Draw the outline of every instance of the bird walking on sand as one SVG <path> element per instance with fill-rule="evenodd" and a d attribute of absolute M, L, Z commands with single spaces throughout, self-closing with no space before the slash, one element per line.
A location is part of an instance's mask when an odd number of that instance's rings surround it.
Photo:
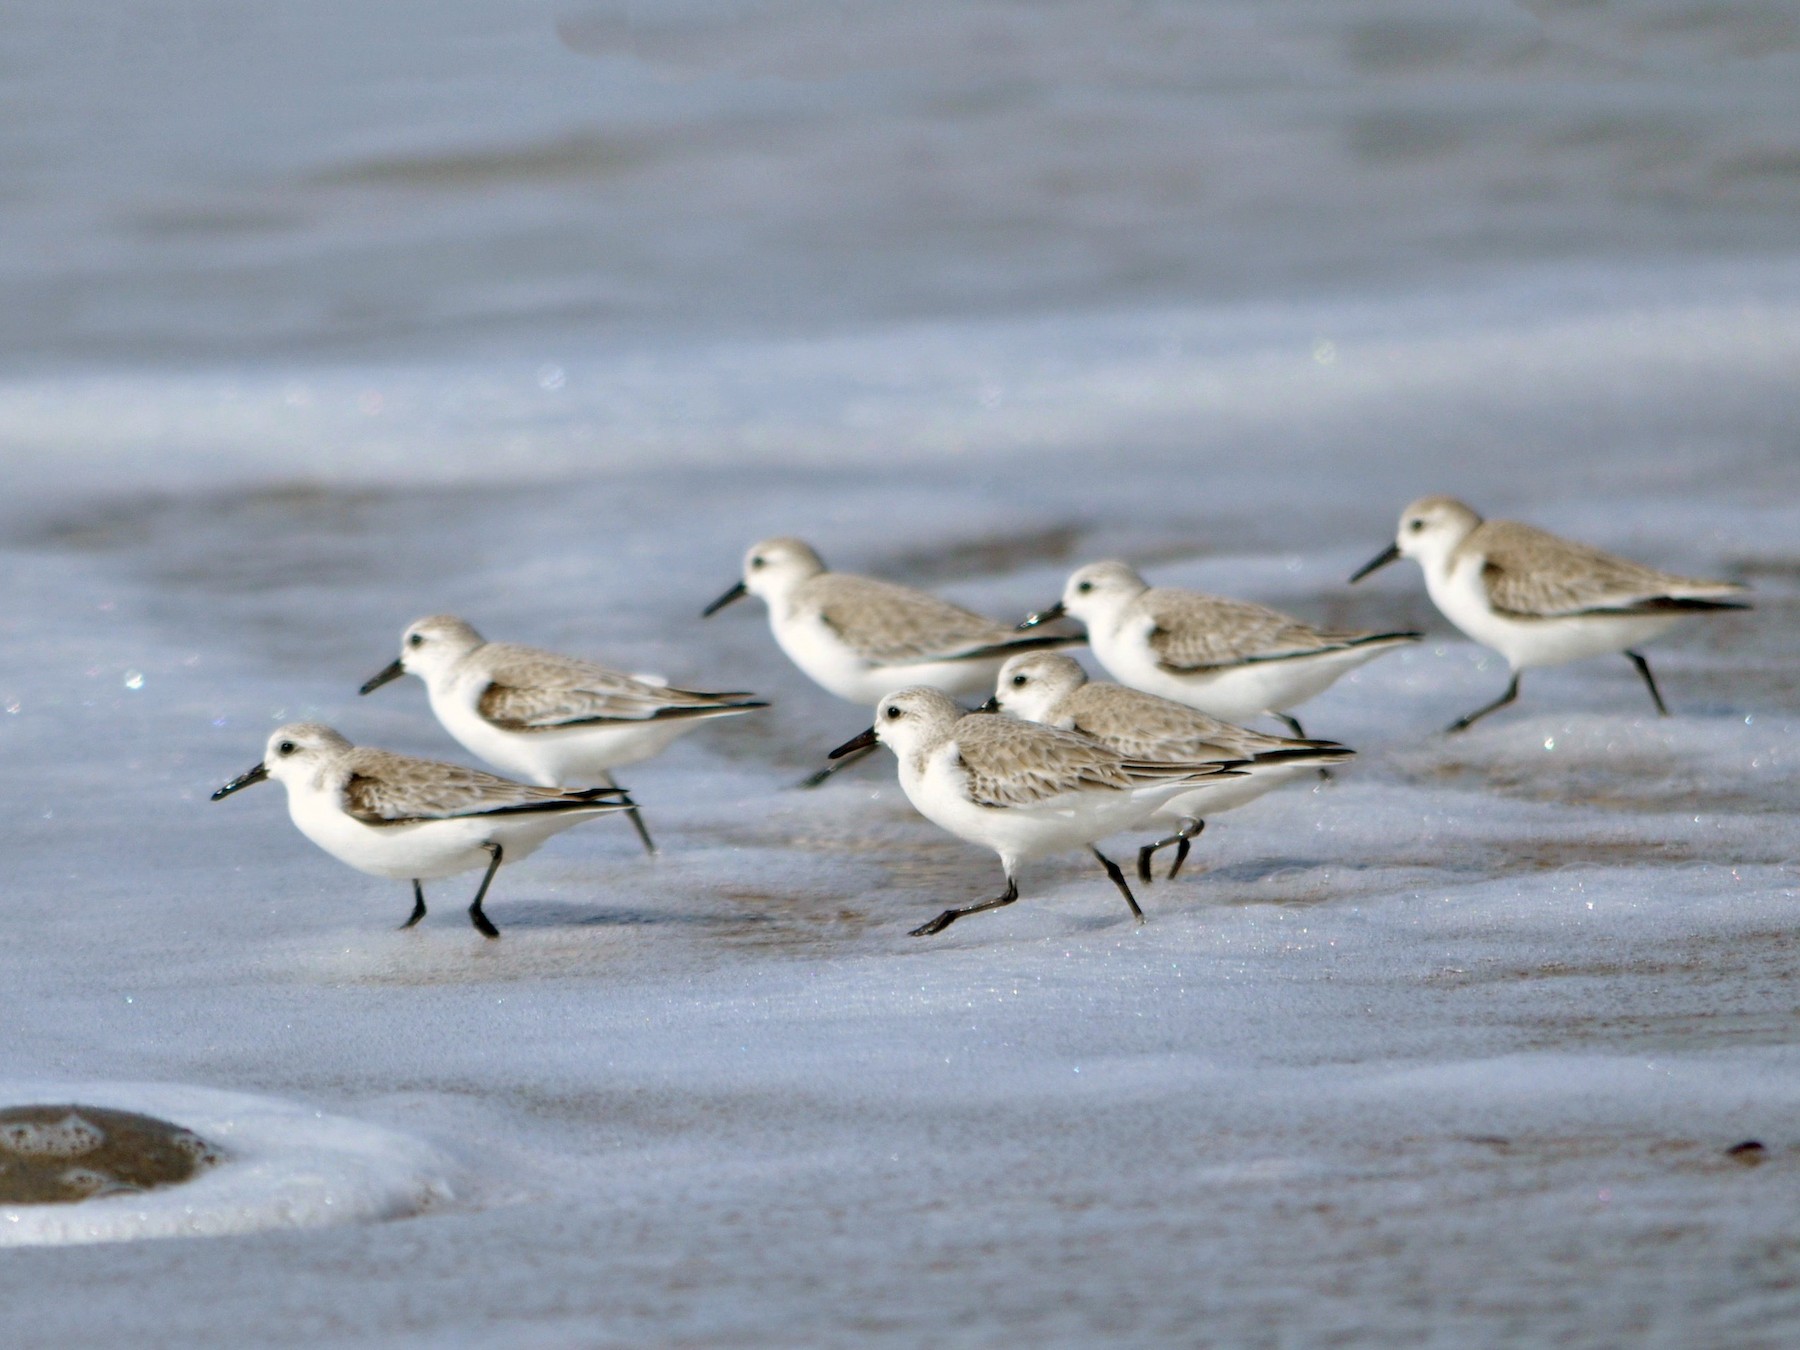
<path fill-rule="evenodd" d="M 834 759 L 880 743 L 895 752 L 902 789 L 919 812 L 949 833 L 997 852 L 1007 878 L 1006 892 L 993 899 L 950 909 L 910 932 L 912 936 L 934 935 L 964 916 L 1012 904 L 1020 897 L 1016 876 L 1019 864 L 1048 854 L 1086 847 L 1096 856 L 1140 923 L 1144 917 L 1121 870 L 1093 845 L 1107 835 L 1142 824 L 1169 799 L 1213 781 L 1235 777 L 1237 766 L 1227 763 L 1148 763 L 1125 757 L 1087 738 L 1037 724 L 985 713 L 967 714 L 939 689 L 915 687 L 888 694 L 877 703 L 875 726 L 832 752 Z"/>
<path fill-rule="evenodd" d="M 450 614 L 419 619 L 402 633 L 400 656 L 360 686 L 364 695 L 408 673 L 423 679 L 432 711 L 447 731 L 470 752 L 498 768 L 543 787 L 617 786 L 610 771 L 649 759 L 707 720 L 739 715 L 768 705 L 743 692 L 705 693 L 671 687 L 614 671 L 592 662 L 526 646 L 488 642 L 467 622 Z M 656 852 L 637 806 L 626 808 L 647 852 Z"/>
<path fill-rule="evenodd" d="M 213 793 L 215 802 L 265 779 L 285 786 L 290 817 L 304 836 L 341 861 L 370 875 L 413 881 L 414 909 L 402 929 L 414 926 L 427 914 L 422 882 L 485 867 L 485 873 L 468 911 L 472 926 L 491 939 L 500 935 L 483 910 L 483 902 L 502 861 L 522 859 L 555 834 L 594 816 L 631 808 L 630 798 L 617 787 L 565 792 L 518 783 L 474 769 L 354 745 L 330 727 L 312 723 L 293 723 L 278 728 L 269 738 L 263 760 Z"/>
<path fill-rule="evenodd" d="M 1236 774 L 1182 793 L 1159 806 L 1151 819 L 1173 823 L 1176 832 L 1139 849 L 1138 877 L 1149 882 L 1153 855 L 1172 845 L 1178 849 L 1168 874 L 1173 880 L 1209 816 L 1241 806 L 1313 770 L 1351 758 L 1353 750 L 1333 742 L 1273 736 L 1225 722 L 1172 701 L 1118 684 L 1090 680 L 1086 671 L 1073 659 L 1055 651 L 1014 656 L 1000 671 L 992 704 L 997 712 L 1082 735 L 1135 760 L 1190 762 L 1220 761 L 1233 763 Z"/>
<path fill-rule="evenodd" d="M 1288 710 L 1323 692 L 1342 675 L 1379 655 L 1418 640 L 1417 632 L 1357 632 L 1322 630 L 1262 605 L 1173 588 L 1153 587 L 1124 562 L 1106 561 L 1082 567 L 1069 578 L 1060 602 L 1026 618 L 1022 630 L 1067 615 L 1086 624 L 1089 645 L 1102 666 L 1118 682 L 1234 723 L 1261 714 L 1275 717 L 1304 739 L 1305 731 Z"/>
<path fill-rule="evenodd" d="M 1000 664 L 1017 652 L 1078 644 L 1080 639 L 1068 635 L 1026 634 L 926 592 L 887 581 L 828 570 L 816 552 L 801 540 L 786 537 L 761 540 L 745 553 L 741 579 L 702 611 L 705 618 L 748 594 L 765 600 L 771 629 L 778 646 L 801 671 L 826 691 L 863 707 L 899 688 L 923 684 L 956 696 L 974 696 L 990 689 Z M 816 786 L 836 770 L 865 757 L 857 754 L 810 776 L 804 786 Z"/>
<path fill-rule="evenodd" d="M 1350 577 L 1352 583 L 1404 556 L 1420 562 L 1432 602 L 1461 632 L 1506 657 L 1513 676 L 1501 697 L 1456 720 L 1446 730 L 1455 733 L 1516 700 L 1523 671 L 1613 653 L 1623 653 L 1641 676 L 1660 715 L 1669 715 L 1647 660 L 1637 649 L 1689 615 L 1750 607 L 1739 598 L 1747 589 L 1738 583 L 1687 578 L 1659 571 L 1514 521 L 1486 521 L 1463 502 L 1443 495 L 1413 501 L 1402 513 L 1395 542 Z"/>

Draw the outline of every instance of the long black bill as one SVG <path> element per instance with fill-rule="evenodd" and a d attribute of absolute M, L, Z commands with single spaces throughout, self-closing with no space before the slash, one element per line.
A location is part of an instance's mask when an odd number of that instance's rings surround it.
<path fill-rule="evenodd" d="M 264 764 L 259 762 L 252 768 L 226 784 L 213 793 L 210 800 L 218 801 L 246 787 L 265 781 L 269 776 Z"/>
<path fill-rule="evenodd" d="M 1025 631 L 1047 623 L 1053 622 L 1063 617 L 1065 613 L 1063 602 L 1059 601 L 1047 609 L 1029 614 L 1023 621 L 1016 625 L 1015 631 Z"/>
<path fill-rule="evenodd" d="M 878 742 L 875 728 L 871 727 L 829 752 L 827 759 L 837 760 L 854 752 L 869 750 L 876 746 Z"/>
<path fill-rule="evenodd" d="M 997 694 L 989 696 L 985 702 L 975 709 L 975 712 L 992 714 L 1001 712 L 1001 706 L 999 698 Z"/>
<path fill-rule="evenodd" d="M 396 659 L 360 686 L 359 693 L 365 695 L 386 684 L 401 677 L 406 673 L 401 659 Z"/>
<path fill-rule="evenodd" d="M 702 610 L 701 617 L 706 618 L 746 595 L 747 591 L 745 584 L 740 581 Z"/>
<path fill-rule="evenodd" d="M 1348 580 L 1351 585 L 1400 558 L 1401 554 L 1397 543 L 1390 545 L 1381 553 L 1351 575 Z"/>
<path fill-rule="evenodd" d="M 851 753 L 842 758 L 834 760 L 801 781 L 797 786 L 802 789 L 810 790 L 819 787 L 840 771 L 860 763 L 878 750 L 879 746 L 873 743 L 862 749 Z"/>

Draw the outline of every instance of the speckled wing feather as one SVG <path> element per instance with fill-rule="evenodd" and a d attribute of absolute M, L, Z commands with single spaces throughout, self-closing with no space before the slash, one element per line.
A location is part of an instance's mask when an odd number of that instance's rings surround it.
<path fill-rule="evenodd" d="M 1147 763 L 1126 758 L 1085 737 L 998 715 L 976 714 L 958 720 L 952 736 L 969 780 L 970 796 L 977 804 L 996 807 L 1036 805 L 1070 793 L 1094 788 L 1124 790 L 1163 781 L 1235 776 L 1226 764 Z"/>
<path fill-rule="evenodd" d="M 740 694 L 708 694 L 654 685 L 584 660 L 509 644 L 487 644 L 479 653 L 490 682 L 477 701 L 477 711 L 492 724 L 511 731 L 547 730 L 605 722 L 637 722 L 674 717 L 713 716 L 757 705 Z"/>
<path fill-rule="evenodd" d="M 1257 754 L 1299 747 L 1309 744 L 1240 727 L 1151 694 L 1108 682 L 1089 682 L 1070 692 L 1055 708 L 1057 722 L 1072 716 L 1075 731 L 1098 741 L 1123 756 L 1141 760 L 1197 762 L 1251 758 Z"/>
<path fill-rule="evenodd" d="M 924 592 L 878 580 L 843 574 L 825 573 L 806 582 L 795 595 L 795 604 L 815 606 L 823 619 L 856 654 L 875 665 L 897 665 L 932 659 L 954 659 L 1047 645 L 1045 635 L 1018 634 L 1005 625 Z M 1068 638 L 1050 638 L 1049 642 L 1066 643 Z"/>
<path fill-rule="evenodd" d="M 1255 604 L 1170 589 L 1153 589 L 1143 598 L 1154 625 L 1147 639 L 1162 668 L 1178 672 L 1192 672 L 1241 664 L 1247 661 L 1280 659 L 1350 646 L 1371 636 L 1367 634 L 1321 632 L 1283 613 Z"/>
<path fill-rule="evenodd" d="M 619 795 L 616 789 L 593 789 L 575 792 L 525 785 L 472 768 L 409 757 L 371 748 L 356 748 L 346 755 L 343 794 L 346 813 L 368 825 L 386 825 L 499 813 L 596 809 Z"/>
<path fill-rule="evenodd" d="M 1482 580 L 1493 608 L 1515 618 L 1542 618 L 1601 613 L 1648 613 L 1663 609 L 1738 607 L 1728 598 L 1744 589 L 1734 583 L 1700 580 L 1668 574 L 1514 521 L 1489 521 L 1472 533 L 1458 551 L 1483 558 Z"/>

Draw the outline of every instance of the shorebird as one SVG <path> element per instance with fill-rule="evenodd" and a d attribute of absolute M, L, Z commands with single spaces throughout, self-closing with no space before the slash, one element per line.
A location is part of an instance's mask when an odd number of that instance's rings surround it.
<path fill-rule="evenodd" d="M 1093 846 L 1098 839 L 1141 824 L 1168 800 L 1209 782 L 1234 777 L 1238 768 L 1232 763 L 1148 763 L 1125 757 L 1087 738 L 1037 724 L 989 714 L 967 714 L 941 690 L 915 686 L 886 695 L 876 705 L 875 726 L 831 752 L 833 759 L 884 743 L 898 758 L 900 784 L 916 810 L 949 833 L 997 852 L 1006 875 L 1007 889 L 997 898 L 945 911 L 909 935 L 938 934 L 961 917 L 1011 904 L 1019 898 L 1016 869 L 1023 862 L 1052 853 L 1087 847 L 1098 859 L 1140 923 L 1143 915 L 1119 867 Z"/>
<path fill-rule="evenodd" d="M 458 616 L 440 615 L 417 620 L 403 632 L 399 657 L 360 686 L 364 695 L 405 674 L 417 674 L 425 683 L 431 708 L 444 728 L 466 749 L 498 768 L 544 787 L 617 786 L 610 771 L 650 758 L 704 722 L 769 706 L 743 692 L 706 693 L 674 688 L 611 670 L 592 662 L 526 646 L 489 642 Z M 656 851 L 636 805 L 626 808 L 647 852 Z"/>
<path fill-rule="evenodd" d="M 1002 661 L 1019 651 L 1071 645 L 1081 640 L 1067 635 L 1025 634 L 923 591 L 873 578 L 828 571 L 814 549 L 796 538 L 770 538 L 755 545 L 745 554 L 742 579 L 702 611 L 705 618 L 748 593 L 766 601 L 771 629 L 779 646 L 802 672 L 827 691 L 864 707 L 895 689 L 925 684 L 953 695 L 973 695 L 989 688 Z"/>
<path fill-rule="evenodd" d="M 1345 673 L 1384 652 L 1418 640 L 1417 632 L 1347 632 L 1320 630 L 1265 606 L 1171 588 L 1153 587 L 1124 562 L 1106 561 L 1082 567 L 1069 578 L 1061 601 L 1019 624 L 1022 630 L 1068 615 L 1086 624 L 1089 645 L 1106 671 L 1121 683 L 1234 723 L 1262 713 L 1275 717 L 1303 739 L 1306 732 L 1287 710 L 1321 693 Z"/>
<path fill-rule="evenodd" d="M 1350 577 L 1352 583 L 1404 556 L 1420 562 L 1433 604 L 1463 633 L 1506 657 L 1513 676 L 1501 697 L 1456 720 L 1446 730 L 1457 732 L 1517 699 L 1522 671 L 1612 653 L 1625 654 L 1642 678 L 1660 715 L 1669 715 L 1647 660 L 1636 648 L 1667 631 L 1680 619 L 1692 614 L 1749 608 L 1739 597 L 1747 589 L 1738 583 L 1685 578 L 1648 568 L 1518 522 L 1485 520 L 1460 500 L 1435 495 L 1414 501 L 1403 510 L 1395 542 Z"/>
<path fill-rule="evenodd" d="M 1037 652 L 1012 657 L 1000 671 L 991 707 L 1008 715 L 1088 737 L 1116 753 L 1139 761 L 1231 762 L 1237 775 L 1204 785 L 1170 799 L 1157 809 L 1152 819 L 1173 822 L 1177 832 L 1139 849 L 1138 875 L 1149 882 L 1154 852 L 1173 845 L 1178 849 L 1167 876 L 1173 880 L 1209 816 L 1238 807 L 1312 770 L 1349 759 L 1355 752 L 1334 742 L 1276 737 L 1225 722 L 1159 696 L 1107 682 L 1093 681 L 1074 659 L 1057 652 Z"/>
<path fill-rule="evenodd" d="M 213 793 L 214 802 L 269 778 L 285 786 L 290 817 L 304 836 L 341 861 L 370 875 L 413 881 L 414 911 L 401 928 L 411 928 L 427 914 L 422 883 L 482 867 L 487 869 L 468 911 L 472 925 L 490 939 L 500 936 L 481 906 L 502 860 L 522 859 L 555 834 L 596 815 L 630 809 L 630 798 L 617 787 L 565 792 L 515 782 L 471 768 L 358 747 L 328 726 L 295 722 L 278 728 L 269 738 L 263 760 Z"/>

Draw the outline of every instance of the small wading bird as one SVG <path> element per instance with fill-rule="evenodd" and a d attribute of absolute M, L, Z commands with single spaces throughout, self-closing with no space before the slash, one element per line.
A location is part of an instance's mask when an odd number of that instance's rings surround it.
<path fill-rule="evenodd" d="M 744 554 L 742 579 L 702 611 L 705 618 L 748 594 L 766 601 L 771 629 L 778 646 L 801 671 L 826 691 L 864 707 L 896 689 L 923 684 L 953 695 L 974 695 L 990 689 L 1000 664 L 1019 651 L 1079 644 L 1081 639 L 1066 635 L 1022 635 L 1011 627 L 914 588 L 862 576 L 829 571 L 814 549 L 796 538 L 770 538 L 757 543 Z M 806 781 L 809 786 L 821 781 L 834 770 L 827 768 Z"/>
<path fill-rule="evenodd" d="M 834 759 L 884 743 L 895 753 L 903 792 L 922 815 L 955 836 L 996 851 L 1006 872 L 1007 890 L 997 898 L 945 911 L 911 932 L 912 937 L 937 934 L 963 916 L 1008 905 L 1020 898 L 1015 874 L 1020 863 L 1053 853 L 1087 847 L 1101 863 L 1139 922 L 1144 917 L 1119 867 L 1092 845 L 1107 835 L 1143 824 L 1164 802 L 1204 784 L 1237 776 L 1236 763 L 1149 763 L 1127 758 L 1083 736 L 993 714 L 967 714 L 940 690 L 916 686 L 887 695 L 877 703 L 875 726 L 831 752 Z"/>
<path fill-rule="evenodd" d="M 1502 696 L 1452 723 L 1446 731 L 1456 732 L 1517 699 L 1523 670 L 1622 652 L 1641 676 L 1660 715 L 1669 715 L 1646 659 L 1636 648 L 1667 631 L 1681 618 L 1699 613 L 1750 608 L 1737 597 L 1747 589 L 1738 583 L 1692 579 L 1661 572 L 1517 522 L 1484 520 L 1467 505 L 1451 497 L 1431 496 L 1412 502 L 1402 513 L 1395 542 L 1350 577 L 1352 583 L 1404 556 L 1420 562 L 1432 602 L 1461 632 L 1506 657 L 1513 675 Z"/>
<path fill-rule="evenodd" d="M 1088 737 L 1118 754 L 1140 761 L 1231 762 L 1237 774 L 1183 793 L 1158 807 L 1152 819 L 1174 823 L 1177 832 L 1140 848 L 1137 874 L 1148 882 L 1154 853 L 1171 845 L 1178 849 L 1167 876 L 1173 880 L 1188 855 L 1192 840 L 1205 828 L 1205 817 L 1238 807 L 1317 768 L 1347 760 L 1355 752 L 1335 742 L 1281 738 L 1236 726 L 1163 698 L 1117 684 L 1091 681 L 1079 663 L 1059 652 L 1038 652 L 1012 657 L 1001 669 L 991 706 L 994 711 Z"/>
<path fill-rule="evenodd" d="M 1381 654 L 1418 640 L 1417 632 L 1341 632 L 1320 630 L 1265 606 L 1173 588 L 1152 587 L 1125 562 L 1107 561 L 1084 566 L 1070 577 L 1061 600 L 1047 610 L 1029 616 L 1018 626 L 1024 630 L 1067 615 L 1086 624 L 1088 643 L 1102 666 L 1118 682 L 1234 723 L 1261 714 L 1275 717 L 1304 739 L 1304 729 L 1287 710 L 1321 693 L 1344 674 Z"/>
<path fill-rule="evenodd" d="M 543 787 L 617 786 L 610 771 L 650 758 L 704 722 L 769 706 L 743 692 L 705 693 L 667 687 L 580 659 L 521 645 L 488 642 L 460 617 L 441 615 L 417 620 L 402 633 L 400 656 L 360 687 L 364 695 L 403 675 L 416 674 L 424 681 L 433 713 L 463 747 L 496 767 Z M 647 852 L 656 851 L 637 806 L 626 807 Z"/>
<path fill-rule="evenodd" d="M 292 823 L 311 841 L 341 861 L 370 875 L 413 881 L 414 910 L 402 928 L 415 926 L 427 913 L 422 883 L 479 868 L 487 868 L 468 911 L 472 926 L 491 939 L 500 935 L 483 911 L 483 901 L 502 861 L 523 859 L 553 835 L 594 816 L 630 808 L 630 798 L 616 787 L 565 792 L 518 783 L 473 769 L 355 746 L 331 728 L 309 722 L 280 726 L 269 738 L 263 761 L 214 792 L 214 802 L 268 778 L 284 785 Z"/>

